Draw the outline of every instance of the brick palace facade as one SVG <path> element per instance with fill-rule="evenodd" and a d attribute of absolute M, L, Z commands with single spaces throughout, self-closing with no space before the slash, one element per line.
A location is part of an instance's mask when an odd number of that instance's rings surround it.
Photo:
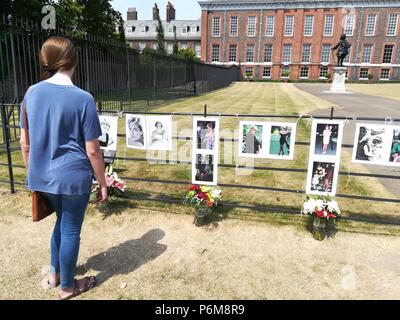
<path fill-rule="evenodd" d="M 348 41 L 352 44 L 350 54 L 344 63 L 348 68 L 348 80 L 366 80 L 373 75 L 373 80 L 387 81 L 400 79 L 400 1 L 384 0 L 319 0 L 313 1 L 301 0 L 271 0 L 267 1 L 253 0 L 199 0 L 202 9 L 201 24 L 201 57 L 204 62 L 223 65 L 240 64 L 243 75 L 250 78 L 278 80 L 284 78 L 317 80 L 326 78 L 328 73 L 332 73 L 332 68 L 336 63 L 336 53 L 330 50 L 339 40 L 341 34 L 345 32 Z"/>

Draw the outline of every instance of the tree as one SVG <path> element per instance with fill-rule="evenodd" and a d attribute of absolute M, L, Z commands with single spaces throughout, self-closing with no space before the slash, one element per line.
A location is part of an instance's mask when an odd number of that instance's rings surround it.
<path fill-rule="evenodd" d="M 176 32 L 176 28 L 174 25 L 174 34 L 173 49 L 173 53 L 174 55 L 178 55 L 178 52 L 179 50 L 177 36 Z"/>
<path fill-rule="evenodd" d="M 54 4 L 54 0 L 2 0 L 0 7 L 0 17 L 2 20 L 2 15 L 8 16 L 10 14 L 16 17 L 23 18 L 28 18 L 36 20 L 42 18 L 42 12 L 41 14 L 42 7 L 46 5 L 50 5 Z"/>
<path fill-rule="evenodd" d="M 156 29 L 157 33 L 157 53 L 165 55 L 163 54 L 167 53 L 165 51 L 165 43 L 164 30 L 160 17 L 159 13 L 157 16 L 158 21 L 158 25 Z"/>
<path fill-rule="evenodd" d="M 197 61 L 200 61 L 198 57 L 197 58 L 197 53 L 191 48 L 183 48 L 179 50 L 178 51 L 178 56 L 180 56 L 186 59 Z"/>

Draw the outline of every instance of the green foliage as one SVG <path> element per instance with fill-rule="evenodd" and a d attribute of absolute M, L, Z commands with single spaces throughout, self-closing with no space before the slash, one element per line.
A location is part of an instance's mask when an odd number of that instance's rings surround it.
<path fill-rule="evenodd" d="M 160 54 L 164 55 L 166 53 L 165 46 L 165 42 L 164 29 L 161 21 L 159 13 L 157 16 L 158 21 L 158 25 L 156 30 L 157 34 L 157 53 Z"/>
<path fill-rule="evenodd" d="M 196 52 L 191 48 L 186 48 L 178 50 L 178 54 L 177 55 L 189 60 L 197 61 L 201 61 L 200 60 L 197 56 Z"/>
<path fill-rule="evenodd" d="M 252 71 L 248 71 L 245 73 L 247 79 L 248 78 L 252 78 L 253 76 L 253 72 Z"/>
<path fill-rule="evenodd" d="M 177 36 L 176 32 L 176 28 L 174 25 L 174 34 L 173 49 L 173 53 L 174 55 L 178 55 L 178 52 L 179 50 Z"/>
<path fill-rule="evenodd" d="M 372 73 L 368 73 L 368 80 L 372 80 L 374 78 L 374 74 Z"/>
<path fill-rule="evenodd" d="M 290 70 L 286 70 L 282 72 L 282 77 L 289 77 L 290 75 Z"/>
<path fill-rule="evenodd" d="M 52 5 L 54 2 L 54 0 L 2 0 L 0 7 L 0 18 L 3 14 L 6 16 L 11 13 L 13 16 L 34 19 L 34 20 L 41 19 L 43 15 L 42 15 L 41 11 L 43 6 L 48 5 Z"/>
<path fill-rule="evenodd" d="M 327 79 L 331 79 L 332 75 L 331 73 L 327 73 L 326 76 Z"/>

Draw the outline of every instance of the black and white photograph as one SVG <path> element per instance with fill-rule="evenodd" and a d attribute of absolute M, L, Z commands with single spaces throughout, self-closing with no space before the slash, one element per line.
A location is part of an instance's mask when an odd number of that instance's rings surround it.
<path fill-rule="evenodd" d="M 357 124 L 354 143 L 353 154 L 353 161 L 360 163 L 378 164 L 383 165 L 388 164 L 388 154 L 390 153 L 391 143 L 393 139 L 389 126 L 368 124 Z"/>
<path fill-rule="evenodd" d="M 214 161 L 215 159 L 214 155 L 210 154 L 195 154 L 194 158 L 195 160 L 195 164 L 193 167 L 192 178 L 192 182 L 195 184 L 213 185 L 217 185 L 217 167 Z"/>
<path fill-rule="evenodd" d="M 266 153 L 265 151 L 264 144 L 266 144 L 266 140 L 265 136 L 267 135 L 266 123 L 262 122 L 255 122 L 241 121 L 239 131 L 239 156 L 248 157 L 256 157 L 254 158 L 262 157 L 266 157 Z"/>
<path fill-rule="evenodd" d="M 339 124 L 331 123 L 325 123 L 317 123 L 316 127 L 315 136 L 315 140 L 314 155 L 321 155 L 336 156 L 338 144 L 339 130 Z"/>
<path fill-rule="evenodd" d="M 399 165 L 400 167 L 400 127 L 393 127 L 392 132 L 392 141 L 391 145 L 389 161 L 391 165 Z"/>
<path fill-rule="evenodd" d="M 152 150 L 172 150 L 172 116 L 146 116 L 147 136 L 147 149 Z"/>
<path fill-rule="evenodd" d="M 128 148 L 139 149 L 146 149 L 146 141 L 145 137 L 146 133 L 146 122 L 144 116 L 134 115 L 126 115 L 126 140 Z"/>
<path fill-rule="evenodd" d="M 101 149 L 108 151 L 116 151 L 117 149 L 117 144 L 118 122 L 118 117 L 108 116 L 99 116 L 99 119 L 101 127 L 102 134 L 99 138 L 99 142 Z"/>
<path fill-rule="evenodd" d="M 194 127 L 196 131 L 196 150 L 202 150 L 215 151 L 219 142 L 219 138 L 218 129 L 219 131 L 218 123 L 218 119 L 210 118 L 209 119 L 205 118 L 194 118 Z"/>
<path fill-rule="evenodd" d="M 270 126 L 269 152 L 268 157 L 276 159 L 292 160 L 294 155 L 295 142 L 296 130 L 296 124 L 292 123 L 271 123 Z"/>
<path fill-rule="evenodd" d="M 337 178 L 338 174 L 337 169 L 339 165 L 334 162 L 329 162 L 311 161 L 309 167 L 307 182 L 307 193 L 311 194 L 328 195 L 333 196 L 336 192 Z"/>

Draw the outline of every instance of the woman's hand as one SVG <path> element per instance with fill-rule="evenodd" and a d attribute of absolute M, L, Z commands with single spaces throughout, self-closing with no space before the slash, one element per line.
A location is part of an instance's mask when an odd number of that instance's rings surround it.
<path fill-rule="evenodd" d="M 108 191 L 107 186 L 101 186 L 98 191 L 96 199 L 94 202 L 94 204 L 98 205 L 97 204 L 106 202 L 108 199 Z"/>

